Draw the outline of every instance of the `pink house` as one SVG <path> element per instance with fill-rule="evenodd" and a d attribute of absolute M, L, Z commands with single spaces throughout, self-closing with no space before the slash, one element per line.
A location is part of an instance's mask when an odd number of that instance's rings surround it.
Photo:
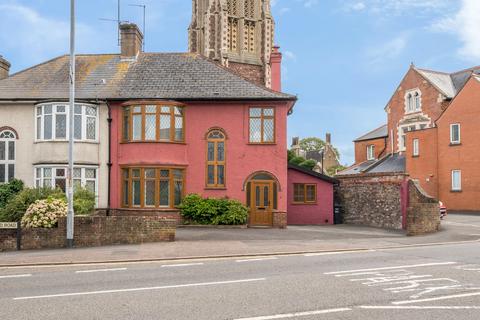
<path fill-rule="evenodd" d="M 330 177 L 289 163 L 288 168 L 288 204 L 287 208 L 289 225 L 310 225 L 333 224 L 334 220 L 333 214 L 334 206 L 334 184 L 338 182 Z"/>
<path fill-rule="evenodd" d="M 139 51 L 128 63 L 123 58 L 108 63 L 116 63 L 114 69 L 126 69 L 117 98 L 109 99 L 110 129 L 110 189 L 109 210 L 115 214 L 158 214 L 170 216 L 178 216 L 177 206 L 184 195 L 194 193 L 207 197 L 226 197 L 240 200 L 250 208 L 250 225 L 274 226 L 284 227 L 286 223 L 287 201 L 287 117 L 292 110 L 296 97 L 273 90 L 249 81 L 228 69 L 197 54 L 145 53 Z M 281 55 L 276 51 L 270 65 L 275 76 L 280 77 Z M 124 26 L 130 32 L 138 31 L 136 26 Z M 272 83 L 279 86 L 280 79 L 272 79 Z"/>

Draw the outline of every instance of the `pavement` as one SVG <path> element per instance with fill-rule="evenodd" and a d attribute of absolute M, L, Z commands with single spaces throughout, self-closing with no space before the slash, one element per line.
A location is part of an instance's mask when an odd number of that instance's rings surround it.
<path fill-rule="evenodd" d="M 207 320 L 225 319 L 238 320 L 302 319 L 351 320 L 409 320 L 413 319 L 458 320 L 480 319 L 480 246 L 476 242 L 390 249 L 268 256 L 251 258 L 216 258 L 176 262 L 157 261 L 100 265 L 73 265 L 0 268 L 0 307 L 2 319 L 59 319 L 146 319 L 179 320 L 184 319 Z"/>
<path fill-rule="evenodd" d="M 270 229 L 222 229 L 200 228 L 178 228 L 176 241 L 167 243 L 149 243 L 138 245 L 124 245 L 89 248 L 20 251 L 0 253 L 0 267 L 30 265 L 69 264 L 82 264 L 166 260 L 174 260 L 216 257 L 232 257 L 284 254 L 299 254 L 312 252 L 392 248 L 408 246 L 428 246 L 436 244 L 447 244 L 467 242 L 478 242 L 480 238 L 480 215 L 464 214 L 451 214 L 442 223 L 442 230 L 437 233 L 424 236 L 406 237 L 403 232 L 385 230 L 381 229 L 348 225 L 324 226 L 289 226 L 286 230 Z"/>

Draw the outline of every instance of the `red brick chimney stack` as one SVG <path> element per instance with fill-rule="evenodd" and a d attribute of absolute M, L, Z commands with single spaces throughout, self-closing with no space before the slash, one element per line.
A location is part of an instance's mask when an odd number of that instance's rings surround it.
<path fill-rule="evenodd" d="M 272 52 L 270 60 L 271 72 L 271 88 L 272 90 L 280 92 L 281 90 L 281 71 L 282 55 L 280 51 L 279 52 L 280 47 L 278 46 L 274 46 L 273 52 Z"/>
<path fill-rule="evenodd" d="M 0 80 L 7 78 L 9 75 L 11 64 L 0 55 Z"/>
<path fill-rule="evenodd" d="M 143 35 L 137 25 L 133 23 L 123 23 L 120 25 L 121 37 L 121 56 L 124 58 L 134 58 L 142 51 L 143 39 Z"/>

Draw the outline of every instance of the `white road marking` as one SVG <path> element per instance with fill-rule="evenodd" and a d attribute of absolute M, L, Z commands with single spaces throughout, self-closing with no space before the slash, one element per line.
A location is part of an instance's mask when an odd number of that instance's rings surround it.
<path fill-rule="evenodd" d="M 444 310 L 448 310 L 475 309 L 480 309 L 480 306 L 360 306 L 357 308 L 364 309 L 386 309 L 415 310 L 437 310 L 435 309 Z"/>
<path fill-rule="evenodd" d="M 264 258 L 258 258 L 246 259 L 236 260 L 236 262 L 240 263 L 244 262 L 259 261 L 276 260 L 279 258 L 275 257 L 266 257 Z"/>
<path fill-rule="evenodd" d="M 221 285 L 241 283 L 247 283 L 252 282 L 265 281 L 267 278 L 256 278 L 252 279 L 246 279 L 238 280 L 222 281 L 212 282 L 196 283 L 175 285 L 159 286 L 152 287 L 132 288 L 122 289 L 108 290 L 92 291 L 69 293 L 65 293 L 45 295 L 34 296 L 18 297 L 12 299 L 14 300 L 28 300 L 35 299 L 52 298 L 61 297 L 80 296 L 91 295 L 104 294 L 115 293 L 132 292 L 147 291 L 167 289 L 180 288 L 195 287 L 208 286 Z"/>
<path fill-rule="evenodd" d="M 413 268 L 424 267 L 435 266 L 439 266 L 456 264 L 458 262 L 444 262 L 440 263 L 429 263 L 421 264 L 409 265 L 397 266 L 387 267 L 375 268 L 363 269 L 351 270 L 339 271 L 323 273 L 326 275 L 331 275 L 342 274 L 351 273 L 366 272 L 370 271 L 391 270 L 398 269 Z"/>
<path fill-rule="evenodd" d="M 15 278 L 31 277 L 33 275 L 31 274 L 20 274 L 16 275 L 10 275 L 0 276 L 0 279 Z"/>
<path fill-rule="evenodd" d="M 341 312 L 350 311 L 353 309 L 349 308 L 338 308 L 336 309 L 329 309 L 312 311 L 302 312 L 291 313 L 281 314 L 266 316 L 253 317 L 245 318 L 238 318 L 234 320 L 265 320 L 278 319 L 291 318 L 309 316 L 323 314 Z"/>
<path fill-rule="evenodd" d="M 321 256 L 326 255 L 335 255 L 346 254 L 359 253 L 376 252 L 376 250 L 369 249 L 367 250 L 361 250 L 347 251 L 329 252 L 310 253 L 304 254 L 305 257 Z"/>
<path fill-rule="evenodd" d="M 448 225 L 461 226 L 469 227 L 480 228 L 480 225 L 470 224 L 465 223 L 451 222 L 443 222 Z"/>
<path fill-rule="evenodd" d="M 112 268 L 110 269 L 98 269 L 84 270 L 80 270 L 74 272 L 76 273 L 91 273 L 100 272 L 123 271 L 128 269 L 126 268 Z"/>
<path fill-rule="evenodd" d="M 441 296 L 430 298 L 421 299 L 413 300 L 397 301 L 391 303 L 395 305 L 400 305 L 413 303 L 424 302 L 434 301 L 452 299 L 468 297 L 476 296 L 480 296 L 480 292 L 475 292 L 471 293 L 459 294 L 453 295 Z"/>
<path fill-rule="evenodd" d="M 195 266 L 202 265 L 205 263 L 191 263 L 187 264 L 176 264 L 164 265 L 160 266 L 163 268 L 172 267 L 182 267 Z"/>

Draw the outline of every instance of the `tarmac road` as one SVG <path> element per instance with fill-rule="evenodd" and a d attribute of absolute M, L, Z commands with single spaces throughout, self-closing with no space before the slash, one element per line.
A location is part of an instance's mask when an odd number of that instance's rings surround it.
<path fill-rule="evenodd" d="M 0 269 L 0 319 L 234 319 L 255 320 L 278 319 L 409 319 L 480 319 L 480 243 L 465 243 L 446 245 L 392 249 L 244 258 L 189 260 L 170 262 L 143 262 L 139 263 L 6 268 Z"/>

